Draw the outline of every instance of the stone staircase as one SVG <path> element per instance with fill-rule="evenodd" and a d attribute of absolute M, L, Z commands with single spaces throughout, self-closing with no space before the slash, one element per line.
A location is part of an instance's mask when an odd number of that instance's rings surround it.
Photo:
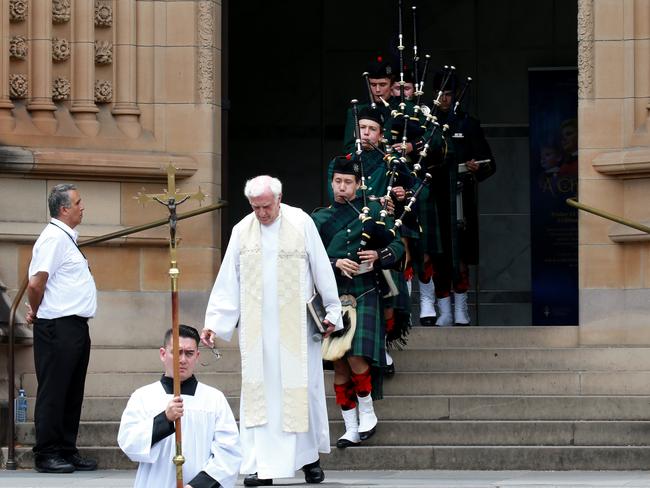
<path fill-rule="evenodd" d="M 578 469 L 648 469 L 650 458 L 650 348 L 578 347 L 578 327 L 499 327 L 429 328 L 415 327 L 412 332 L 407 350 L 394 352 L 398 374 L 385 382 L 385 399 L 375 404 L 380 421 L 376 435 L 360 447 L 336 450 L 324 458 L 324 466 L 339 469 L 495 469 L 555 470 Z M 160 377 L 161 368 L 156 345 L 149 349 L 93 348 L 78 444 L 86 454 L 99 458 L 101 467 L 118 469 L 135 467 L 115 445 L 120 416 L 131 391 Z M 223 358 L 217 362 L 207 350 L 202 354 L 197 372 L 199 379 L 224 391 L 237 415 L 239 388 L 239 355 L 235 343 L 222 346 Z M 30 446 L 34 442 L 33 423 L 19 424 L 17 459 L 22 467 L 32 466 Z M 342 420 L 332 397 L 328 397 L 332 444 L 344 430 Z M 22 379 L 28 395 L 37 391 L 34 373 L 25 373 Z M 326 373 L 326 389 L 331 393 L 331 373 Z M 29 397 L 30 417 L 35 400 Z"/>

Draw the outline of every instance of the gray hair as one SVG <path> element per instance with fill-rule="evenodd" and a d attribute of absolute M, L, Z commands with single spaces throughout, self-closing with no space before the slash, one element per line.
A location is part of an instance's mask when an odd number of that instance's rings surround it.
<path fill-rule="evenodd" d="M 78 188 L 73 184 L 59 184 L 52 188 L 48 197 L 48 205 L 51 218 L 57 218 L 60 214 L 61 207 L 66 208 L 70 208 L 72 203 L 68 192 L 71 190 L 75 190 Z"/>
<path fill-rule="evenodd" d="M 273 195 L 276 202 L 280 197 L 282 193 L 282 184 L 279 179 L 266 175 L 261 175 L 248 180 L 245 185 L 244 192 L 247 199 L 255 198 L 260 196 L 269 190 Z"/>

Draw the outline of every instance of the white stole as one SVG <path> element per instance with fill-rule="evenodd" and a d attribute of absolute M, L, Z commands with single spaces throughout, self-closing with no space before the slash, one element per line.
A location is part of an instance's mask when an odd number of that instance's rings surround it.
<path fill-rule="evenodd" d="M 280 332 L 280 347 L 283 412 L 283 430 L 287 432 L 308 432 L 308 373 L 306 328 L 307 324 L 306 309 L 303 297 L 305 269 L 307 256 L 305 246 L 304 225 L 302 221 L 290 222 L 290 210 L 283 206 L 280 221 L 277 264 L 277 286 Z M 264 323 L 262 305 L 263 291 L 261 275 L 263 271 L 260 222 L 255 218 L 250 218 L 248 225 L 240 231 L 240 295 L 241 311 L 240 348 L 242 356 L 242 390 L 245 424 L 248 428 L 267 424 L 267 413 L 264 383 L 262 328 Z"/>

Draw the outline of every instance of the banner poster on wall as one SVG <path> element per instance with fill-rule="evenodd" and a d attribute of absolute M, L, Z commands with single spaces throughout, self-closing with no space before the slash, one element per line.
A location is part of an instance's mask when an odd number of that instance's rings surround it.
<path fill-rule="evenodd" d="M 570 197 L 577 197 L 578 181 L 577 73 L 576 69 L 553 68 L 529 69 L 530 168 L 532 315 L 532 325 L 578 325 L 578 211 L 564 202 Z"/>

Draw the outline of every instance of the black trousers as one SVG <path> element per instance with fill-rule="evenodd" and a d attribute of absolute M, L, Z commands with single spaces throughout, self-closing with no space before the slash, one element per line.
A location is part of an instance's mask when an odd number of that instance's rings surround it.
<path fill-rule="evenodd" d="M 77 452 L 76 444 L 84 392 L 85 379 L 90 355 L 90 341 L 87 317 L 68 316 L 55 319 L 39 319 L 35 320 L 33 346 L 36 375 L 38 383 L 35 411 L 35 423 L 36 443 L 33 449 L 35 454 L 47 456 L 56 454 L 66 456 Z"/>

